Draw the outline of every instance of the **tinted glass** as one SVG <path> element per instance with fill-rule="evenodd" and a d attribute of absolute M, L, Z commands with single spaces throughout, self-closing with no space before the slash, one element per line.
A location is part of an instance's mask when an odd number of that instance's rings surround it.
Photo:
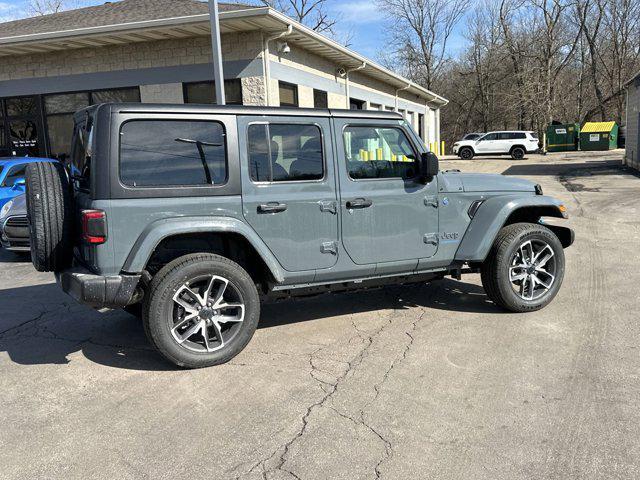
<path fill-rule="evenodd" d="M 323 178 L 324 174 L 323 152 L 321 132 L 316 125 L 279 124 L 259 125 L 250 125 L 248 131 L 248 157 L 251 180 L 258 182 L 265 182 L 318 180 Z"/>
<path fill-rule="evenodd" d="M 138 87 L 127 89 L 106 90 L 91 93 L 91 103 L 95 104 L 117 102 L 131 102 L 136 103 L 141 101 L 140 96 L 140 91 Z"/>
<path fill-rule="evenodd" d="M 70 168 L 73 178 L 78 182 L 78 186 L 82 189 L 88 189 L 90 185 L 91 157 L 91 152 L 90 143 L 92 140 L 92 122 L 87 128 L 84 123 L 77 125 L 74 129 L 74 135 L 72 141 L 72 158 Z"/>
<path fill-rule="evenodd" d="M 176 121 L 131 121 L 122 126 L 120 136 L 120 178 L 125 185 L 140 187 L 149 186 L 218 185 L 225 183 L 227 178 L 225 135 L 222 125 L 216 122 Z"/>
<path fill-rule="evenodd" d="M 73 118 L 73 114 L 59 114 L 47 117 L 47 127 L 48 131 L 51 156 L 58 159 L 69 158 L 71 153 L 71 144 L 74 121 Z"/>
<path fill-rule="evenodd" d="M 74 113 L 79 110 L 88 106 L 89 106 L 89 95 L 86 91 L 81 93 L 77 93 L 56 95 L 50 95 L 45 97 L 45 110 L 47 114 Z"/>
<path fill-rule="evenodd" d="M 533 138 L 537 140 L 539 137 L 537 133 L 535 132 L 529 132 L 529 133 L 532 137 Z"/>
<path fill-rule="evenodd" d="M 279 82 L 280 106 L 291 106 L 298 107 L 298 90 L 296 85 L 290 84 L 283 82 Z"/>
<path fill-rule="evenodd" d="M 185 103 L 210 104 L 216 104 L 215 82 L 200 82 L 196 83 L 184 84 Z M 224 81 L 226 103 L 232 105 L 242 105 L 242 88 L 240 79 L 232 79 Z"/>
<path fill-rule="evenodd" d="M 465 140 L 474 140 L 479 138 L 480 136 L 480 134 L 468 134 L 462 139 Z"/>
<path fill-rule="evenodd" d="M 492 134 L 485 135 L 481 140 L 482 141 L 486 141 L 495 140 L 497 139 L 497 135 L 496 133 L 492 133 Z"/>
<path fill-rule="evenodd" d="M 353 110 L 363 110 L 365 106 L 365 102 L 363 101 L 351 98 L 350 101 L 350 109 Z"/>
<path fill-rule="evenodd" d="M 2 183 L 1 187 L 13 187 L 15 182 L 20 179 L 24 179 L 25 177 L 27 164 L 19 165 L 13 167 L 8 171 L 7 175 Z"/>
<path fill-rule="evenodd" d="M 328 108 L 328 96 L 327 92 L 319 90 L 314 89 L 314 107 L 318 109 L 324 109 Z"/>
<path fill-rule="evenodd" d="M 37 125 L 34 121 L 28 120 L 17 120 L 9 122 L 9 136 L 11 147 L 15 149 L 18 155 L 24 155 L 37 156 L 39 151 L 39 142 Z"/>
<path fill-rule="evenodd" d="M 417 156 L 408 138 L 402 129 L 393 127 L 359 127 L 354 126 L 345 128 L 344 139 L 348 171 L 352 179 L 397 178 L 407 179 L 415 177 L 418 171 Z"/>
<path fill-rule="evenodd" d="M 38 114 L 37 102 L 35 97 L 22 97 L 20 98 L 11 98 L 6 100 L 6 107 L 8 116 L 29 116 Z"/>

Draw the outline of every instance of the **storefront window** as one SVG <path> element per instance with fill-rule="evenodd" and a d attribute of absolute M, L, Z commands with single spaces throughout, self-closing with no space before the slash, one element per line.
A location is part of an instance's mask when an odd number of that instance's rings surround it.
<path fill-rule="evenodd" d="M 184 83 L 184 93 L 185 103 L 206 104 L 216 104 L 215 82 L 198 82 L 196 83 Z M 242 105 L 242 89 L 240 79 L 230 79 L 224 81 L 226 105 Z"/>
<path fill-rule="evenodd" d="M 73 116 L 79 110 L 95 104 L 115 102 L 140 102 L 140 91 L 138 87 L 85 92 L 76 92 L 64 94 L 56 94 L 45 96 L 44 101 L 49 147 L 49 155 L 53 158 L 64 160 L 70 157 L 74 121 Z"/>

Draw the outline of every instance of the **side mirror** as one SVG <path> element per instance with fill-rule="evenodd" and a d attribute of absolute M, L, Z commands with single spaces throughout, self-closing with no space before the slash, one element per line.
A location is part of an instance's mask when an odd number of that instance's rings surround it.
<path fill-rule="evenodd" d="M 14 183 L 12 189 L 14 190 L 18 190 L 22 189 L 26 187 L 26 182 L 25 178 L 18 178 Z"/>
<path fill-rule="evenodd" d="M 436 176 L 439 171 L 439 161 L 436 155 L 432 152 L 427 152 L 421 154 L 420 169 L 420 175 L 425 181 L 429 182 Z"/>

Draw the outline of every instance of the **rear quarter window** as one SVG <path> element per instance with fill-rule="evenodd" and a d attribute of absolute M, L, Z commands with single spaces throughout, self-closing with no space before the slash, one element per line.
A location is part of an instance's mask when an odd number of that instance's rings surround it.
<path fill-rule="evenodd" d="M 120 180 L 125 186 L 136 187 L 202 186 L 211 185 L 222 185 L 227 182 L 228 176 L 225 132 L 222 123 L 213 121 L 165 120 L 132 120 L 123 124 L 120 131 Z"/>

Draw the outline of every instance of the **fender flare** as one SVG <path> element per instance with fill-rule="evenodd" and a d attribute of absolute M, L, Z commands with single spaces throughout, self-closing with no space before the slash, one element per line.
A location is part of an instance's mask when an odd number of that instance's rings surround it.
<path fill-rule="evenodd" d="M 177 217 L 159 220 L 149 224 L 141 234 L 129 253 L 122 270 L 126 272 L 142 272 L 151 256 L 159 244 L 166 238 L 177 235 L 192 233 L 232 233 L 240 235 L 252 245 L 268 267 L 276 282 L 280 283 L 284 281 L 285 276 L 284 271 L 272 253 L 254 230 L 238 219 L 231 217 Z"/>
<path fill-rule="evenodd" d="M 549 196 L 529 195 L 524 196 L 512 195 L 502 195 L 500 196 L 492 197 L 482 203 L 468 227 L 456 253 L 455 260 L 462 262 L 481 262 L 485 260 L 500 230 L 505 224 L 511 215 L 516 211 L 530 208 L 539 209 L 543 212 L 540 216 L 545 216 L 561 218 L 567 218 L 560 209 L 562 203 L 558 200 Z"/>

